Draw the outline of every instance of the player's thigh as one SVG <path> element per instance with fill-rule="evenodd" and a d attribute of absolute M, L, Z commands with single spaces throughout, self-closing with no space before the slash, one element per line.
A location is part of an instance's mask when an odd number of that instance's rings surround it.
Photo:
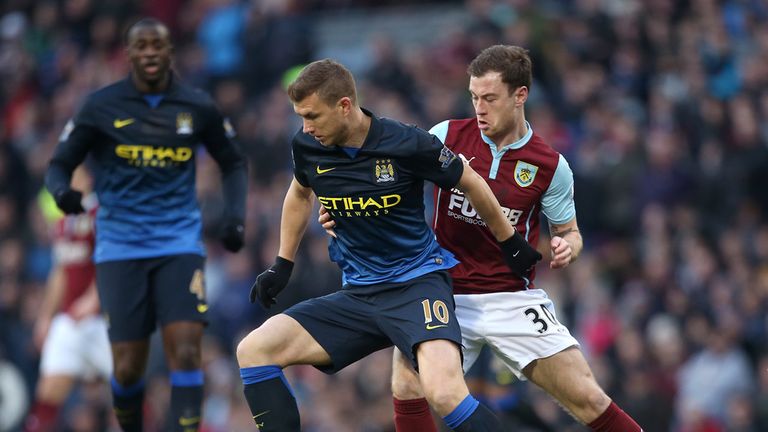
<path fill-rule="evenodd" d="M 295 320 L 302 329 L 308 333 L 327 355 L 328 362 L 319 363 L 315 362 L 311 363 L 324 373 L 334 373 L 376 351 L 389 347 L 392 343 L 378 326 L 380 318 L 377 305 L 367 297 L 354 294 L 345 289 L 325 296 L 306 300 L 288 309 L 283 313 Z"/>
<path fill-rule="evenodd" d="M 246 336 L 239 344 L 237 348 L 237 358 L 241 367 L 246 367 L 270 365 L 277 365 L 281 367 L 297 364 L 326 365 L 331 363 L 329 355 L 307 330 L 293 318 L 285 314 L 279 314 L 270 318 Z"/>
<path fill-rule="evenodd" d="M 390 289 L 376 296 L 379 325 L 383 332 L 411 363 L 415 369 L 419 371 L 420 365 L 416 353 L 418 346 L 426 341 L 439 340 L 449 341 L 454 347 L 457 358 L 461 360 L 461 331 L 455 315 L 455 306 L 449 276 L 443 271 L 429 273 L 401 284 L 391 284 Z"/>
<path fill-rule="evenodd" d="M 466 389 L 464 382 L 463 371 L 461 367 L 461 356 L 459 346 L 452 341 L 444 339 L 434 339 L 425 341 L 419 344 L 416 349 L 417 360 L 420 366 L 419 371 L 420 379 L 424 387 L 432 386 L 435 387 L 443 385 Z"/>
<path fill-rule="evenodd" d="M 107 326 L 105 321 L 100 315 L 95 315 L 84 319 L 78 324 L 83 328 L 84 348 L 83 352 L 88 368 L 86 373 L 88 378 L 93 377 L 109 378 L 112 374 L 113 367 L 112 358 L 112 354 L 109 341 L 107 334 Z"/>
<path fill-rule="evenodd" d="M 463 369 L 465 374 L 468 373 L 477 360 L 486 344 L 485 333 L 484 311 L 481 305 L 472 300 L 478 295 L 454 295 L 455 307 L 455 314 L 461 329 L 463 352 Z"/>
<path fill-rule="evenodd" d="M 593 408 L 598 414 L 607 407 L 610 401 L 597 382 L 581 351 L 574 346 L 550 356 L 536 360 L 523 369 L 528 379 L 546 391 L 577 416 L 584 410 Z"/>
<path fill-rule="evenodd" d="M 401 400 L 409 400 L 423 398 L 424 394 L 420 384 L 419 377 L 409 359 L 403 355 L 399 349 L 395 348 L 393 351 L 392 376 L 391 381 L 391 390 L 394 398 Z"/>
<path fill-rule="evenodd" d="M 82 338 L 76 322 L 66 314 L 60 313 L 54 317 L 43 345 L 40 364 L 40 371 L 43 376 L 55 376 L 60 375 L 81 377 L 85 371 L 85 363 L 83 359 L 82 350 L 86 348 L 82 343 Z"/>
<path fill-rule="evenodd" d="M 171 323 L 181 321 L 189 321 L 207 323 L 207 316 L 208 306 L 206 300 L 206 293 L 204 271 L 204 257 L 194 254 L 181 254 L 162 257 L 157 259 L 150 278 L 150 291 L 155 305 L 156 315 L 156 320 L 164 327 Z"/>
<path fill-rule="evenodd" d="M 526 379 L 522 372 L 525 367 L 535 360 L 549 357 L 572 346 L 578 346 L 578 342 L 571 335 L 567 328 L 557 320 L 553 303 L 542 290 L 532 290 L 510 293 L 497 293 L 472 296 L 475 302 L 482 303 L 484 324 L 487 342 L 497 356 L 518 378 Z"/>
<path fill-rule="evenodd" d="M 105 317 L 108 329 L 109 340 L 113 342 L 121 342 L 141 340 L 147 339 L 155 328 L 155 311 L 149 288 L 149 274 L 153 260 L 139 259 L 131 260 L 109 261 L 96 264 L 96 282 L 102 311 Z"/>

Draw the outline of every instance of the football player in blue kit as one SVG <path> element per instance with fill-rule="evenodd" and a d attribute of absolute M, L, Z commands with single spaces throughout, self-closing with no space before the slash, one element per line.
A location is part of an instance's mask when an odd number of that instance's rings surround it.
<path fill-rule="evenodd" d="M 451 284 L 446 270 L 458 263 L 451 253 L 440 247 L 424 218 L 423 183 L 426 179 L 442 187 L 461 189 L 484 220 L 499 243 L 506 262 L 517 274 L 524 275 L 542 256 L 513 230 L 486 182 L 432 135 L 413 126 L 378 117 L 358 105 L 354 79 L 345 67 L 329 59 L 310 63 L 287 90 L 295 111 L 303 119 L 303 128 L 293 137 L 294 176 L 283 203 L 279 249 L 274 265 L 257 277 L 250 296 L 268 308 L 289 280 L 298 246 L 311 216 L 315 196 L 336 221 L 336 237 L 330 240 L 329 255 L 343 271 L 342 289 L 330 295 L 302 302 L 267 320 L 238 344 L 237 355 L 246 398 L 260 431 L 300 431 L 300 420 L 296 401 L 281 369 L 295 364 L 310 364 L 327 373 L 334 373 L 373 352 L 396 344 L 417 370 L 427 399 L 452 429 L 459 431 L 501 431 L 501 425 L 491 412 L 470 395 L 463 378 L 461 363 L 461 333 L 455 318 Z"/>
<path fill-rule="evenodd" d="M 95 172 L 95 188 L 100 204 L 96 220 L 97 235 L 94 255 L 97 287 L 102 308 L 107 318 L 114 362 L 112 382 L 114 411 L 124 431 L 141 431 L 145 372 L 149 349 L 149 337 L 159 322 L 170 375 L 171 393 L 170 419 L 174 431 L 198 431 L 203 393 L 203 374 L 201 368 L 201 341 L 207 313 L 203 272 L 204 256 L 201 215 L 195 193 L 195 154 L 200 142 L 221 167 L 226 209 L 221 239 L 225 248 L 234 252 L 243 246 L 243 237 L 247 175 L 244 156 L 233 139 L 234 133 L 209 96 L 180 82 L 171 69 L 172 47 L 167 27 L 155 19 L 143 19 L 132 26 L 127 33 L 127 50 L 132 70 L 128 77 L 91 94 L 72 121 L 65 128 L 46 173 L 46 185 L 63 211 L 69 214 L 83 212 L 81 192 L 70 187 L 72 172 L 90 154 Z"/>

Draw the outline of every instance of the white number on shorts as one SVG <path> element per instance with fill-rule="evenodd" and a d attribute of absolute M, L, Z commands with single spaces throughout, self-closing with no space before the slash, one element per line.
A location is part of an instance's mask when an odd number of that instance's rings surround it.
<path fill-rule="evenodd" d="M 536 330 L 540 333 L 543 333 L 547 331 L 549 326 L 545 320 L 541 317 L 536 309 L 532 308 L 529 308 L 524 311 L 525 315 L 532 319 L 534 324 L 539 324 L 542 326 Z M 543 305 L 539 305 L 544 316 L 551 324 L 556 325 L 560 325 L 556 319 L 552 313 Z"/>
<path fill-rule="evenodd" d="M 433 321 L 433 311 L 434 313 L 434 317 L 439 321 L 445 324 L 447 324 L 449 320 L 448 309 L 446 305 L 443 301 L 439 300 L 434 301 L 430 309 L 430 300 L 425 298 L 422 302 L 425 320 L 425 324 Z"/>

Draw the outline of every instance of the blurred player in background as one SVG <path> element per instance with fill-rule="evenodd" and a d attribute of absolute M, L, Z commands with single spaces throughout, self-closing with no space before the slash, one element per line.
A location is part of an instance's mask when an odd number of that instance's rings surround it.
<path fill-rule="evenodd" d="M 234 133 L 209 96 L 180 82 L 171 69 L 172 48 L 168 28 L 156 19 L 144 19 L 132 25 L 127 34 L 127 53 L 132 67 L 129 77 L 91 94 L 73 120 L 67 125 L 46 173 L 46 185 L 60 209 L 69 214 L 82 213 L 81 192 L 69 185 L 72 171 L 90 154 L 94 161 L 96 190 L 99 200 L 95 257 L 97 286 L 102 307 L 107 315 L 114 362 L 112 385 L 114 410 L 121 427 L 126 431 L 142 431 L 143 379 L 148 357 L 150 335 L 159 321 L 167 364 L 170 370 L 172 430 L 189 432 L 199 429 L 203 388 L 203 374 L 201 368 L 201 340 L 207 312 L 203 271 L 204 257 L 201 216 L 195 193 L 195 156 L 201 142 L 221 168 L 226 207 L 221 240 L 226 249 L 235 252 L 243 246 L 245 199 L 247 176 L 244 158 L 237 144 L 233 141 Z"/>
<path fill-rule="evenodd" d="M 95 243 L 94 223 L 97 206 L 96 195 L 91 193 L 92 179 L 83 166 L 76 168 L 72 178 L 72 186 L 86 194 L 83 202 L 84 212 L 77 215 L 67 215 L 57 220 L 52 228 L 54 264 L 48 278 L 44 300 L 34 328 L 35 346 L 41 350 L 40 377 L 37 385 L 34 403 L 25 425 L 25 432 L 41 432 L 52 431 L 58 423 L 58 412 L 79 379 L 85 380 L 99 378 L 107 382 L 112 372 L 112 362 L 106 323 L 100 314 L 98 295 L 95 284 L 95 268 L 92 257 Z"/>
<path fill-rule="evenodd" d="M 496 242 L 485 222 L 460 190 L 441 187 L 435 189 L 434 229 L 438 242 L 456 255 L 461 263 L 451 269 L 456 303 L 456 315 L 461 325 L 464 350 L 464 371 L 469 370 L 485 345 L 489 345 L 500 359 L 521 379 L 529 379 L 555 398 L 566 410 L 594 431 L 607 432 L 636 432 L 642 429 L 605 394 L 596 381 L 576 341 L 556 318 L 554 305 L 545 292 L 534 285 L 535 270 L 521 277 L 507 267 Z M 476 113 L 476 118 L 444 121 L 429 130 L 486 180 L 501 204 L 507 219 L 533 248 L 538 244 L 540 211 L 548 219 L 550 227 L 551 269 L 565 268 L 578 257 L 583 245 L 577 224 L 573 195 L 573 174 L 566 160 L 535 134 L 525 118 L 524 107 L 532 81 L 532 65 L 526 50 L 520 47 L 497 45 L 484 49 L 468 67 L 470 78 L 469 88 Z M 427 432 L 436 430 L 427 403 L 420 388 L 418 375 L 400 351 L 395 350 L 393 368 L 393 390 L 397 432 Z M 320 221 L 327 230 L 336 225 L 321 211 Z"/>
<path fill-rule="evenodd" d="M 273 317 L 243 339 L 237 350 L 245 394 L 257 426 L 263 431 L 300 431 L 298 406 L 281 368 L 296 364 L 312 364 L 327 373 L 334 373 L 375 351 L 394 345 L 402 348 L 407 363 L 419 368 L 421 381 L 428 399 L 450 427 L 458 431 L 502 431 L 497 418 L 469 394 L 461 372 L 460 331 L 454 316 L 450 282 L 445 271 L 456 264 L 454 257 L 438 245 L 424 218 L 423 181 L 427 179 L 446 188 L 460 187 L 483 216 L 500 247 L 497 253 L 520 274 L 524 274 L 542 256 L 523 239 L 506 220 L 488 185 L 438 140 L 421 129 L 376 116 L 358 105 L 354 79 L 345 67 L 327 59 L 309 64 L 287 90 L 296 112 L 303 120 L 303 127 L 293 138 L 294 177 L 284 200 L 281 223 L 280 248 L 274 265 L 258 276 L 251 293 L 251 302 L 258 298 L 267 308 L 288 282 L 293 266 L 293 261 L 313 208 L 315 194 L 338 223 L 337 236 L 330 241 L 329 254 L 343 271 L 343 289 L 327 296 L 304 301 Z"/>

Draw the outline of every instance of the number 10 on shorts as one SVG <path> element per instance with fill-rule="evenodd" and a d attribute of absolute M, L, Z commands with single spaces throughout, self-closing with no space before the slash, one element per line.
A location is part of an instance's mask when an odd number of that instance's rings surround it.
<path fill-rule="evenodd" d="M 424 321 L 427 326 L 427 330 L 431 330 L 440 327 L 444 327 L 449 321 L 449 311 L 447 306 L 443 301 L 439 300 L 432 302 L 427 298 L 420 303 L 422 304 L 425 321 Z M 431 325 L 435 317 L 443 325 Z"/>

